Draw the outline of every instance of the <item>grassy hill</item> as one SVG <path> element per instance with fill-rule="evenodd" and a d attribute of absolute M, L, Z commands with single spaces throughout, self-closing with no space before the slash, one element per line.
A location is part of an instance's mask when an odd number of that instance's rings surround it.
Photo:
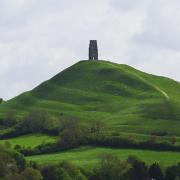
<path fill-rule="evenodd" d="M 77 118 L 88 123 L 94 120 L 100 120 L 105 122 L 107 133 L 120 133 L 125 135 L 128 133 L 133 133 L 137 136 L 142 136 L 142 134 L 159 133 L 166 133 L 169 135 L 173 135 L 180 136 L 180 132 L 178 127 L 180 127 L 180 83 L 170 79 L 163 77 L 156 76 L 144 73 L 126 65 L 118 64 L 106 61 L 101 61 L 97 62 L 93 61 L 81 61 L 76 64 L 63 71 L 51 79 L 43 83 L 31 91 L 25 93 L 6 102 L 3 102 L 0 106 L 0 117 L 3 117 L 6 113 L 12 109 L 16 111 L 17 115 L 21 117 L 33 110 L 42 109 L 46 110 L 56 117 L 63 116 L 66 118 Z"/>

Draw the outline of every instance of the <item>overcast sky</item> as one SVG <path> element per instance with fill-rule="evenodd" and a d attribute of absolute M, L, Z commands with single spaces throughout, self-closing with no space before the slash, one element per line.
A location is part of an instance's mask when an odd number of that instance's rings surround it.
<path fill-rule="evenodd" d="M 90 39 L 98 39 L 100 59 L 105 59 L 120 63 L 127 64 L 144 71 L 155 74 L 170 77 L 180 82 L 180 0 L 0 0 L 0 98 L 9 99 L 25 91 L 30 90 L 45 80 L 50 78 L 65 68 L 83 59 L 87 59 L 88 53 L 88 45 Z"/>

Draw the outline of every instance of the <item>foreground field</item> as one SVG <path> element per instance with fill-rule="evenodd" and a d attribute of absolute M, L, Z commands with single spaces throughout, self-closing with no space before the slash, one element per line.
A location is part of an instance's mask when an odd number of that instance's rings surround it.
<path fill-rule="evenodd" d="M 177 164 L 180 160 L 180 153 L 176 152 L 160 152 L 152 151 L 138 150 L 122 149 L 102 148 L 86 147 L 82 147 L 84 148 L 79 148 L 74 150 L 58 153 L 42 155 L 27 157 L 26 159 L 29 161 L 35 161 L 39 163 L 39 164 L 43 164 L 58 163 L 64 160 L 68 160 L 80 166 L 84 165 L 89 166 L 95 165 L 98 161 L 98 160 L 103 153 L 110 153 L 117 156 L 122 159 L 126 159 L 129 155 L 133 155 L 144 161 L 149 164 L 153 163 L 154 162 L 158 162 L 166 166 L 169 165 Z"/>
<path fill-rule="evenodd" d="M 14 138 L 4 140 L 0 140 L 0 144 L 3 144 L 7 142 L 11 144 L 12 147 L 16 146 L 14 145 L 19 145 L 25 147 L 30 147 L 32 148 L 44 143 L 55 142 L 56 140 L 56 138 L 55 137 L 42 134 L 37 134 L 39 135 L 30 135 L 22 136 Z"/>

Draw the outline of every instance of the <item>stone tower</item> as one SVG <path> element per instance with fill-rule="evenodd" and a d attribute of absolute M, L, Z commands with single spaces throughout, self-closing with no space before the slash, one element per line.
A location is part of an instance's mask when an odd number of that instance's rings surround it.
<path fill-rule="evenodd" d="M 90 40 L 89 49 L 89 60 L 98 60 L 98 51 L 97 40 Z"/>

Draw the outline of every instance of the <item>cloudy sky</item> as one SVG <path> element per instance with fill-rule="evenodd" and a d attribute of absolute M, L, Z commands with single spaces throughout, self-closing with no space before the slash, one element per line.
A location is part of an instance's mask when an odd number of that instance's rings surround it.
<path fill-rule="evenodd" d="M 82 59 L 87 59 L 88 51 L 88 44 L 90 39 L 98 39 L 100 59 L 107 59 L 119 63 L 125 63 L 147 72 L 170 77 L 180 82 L 180 0 L 0 0 L 0 98 L 9 99 L 24 91 L 30 90 L 43 81 L 48 79 L 65 68 Z"/>

